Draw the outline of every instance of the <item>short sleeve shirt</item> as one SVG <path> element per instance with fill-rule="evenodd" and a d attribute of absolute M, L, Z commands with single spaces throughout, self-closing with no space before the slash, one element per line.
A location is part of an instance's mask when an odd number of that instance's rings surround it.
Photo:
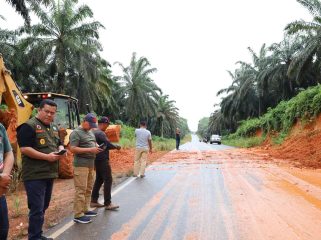
<path fill-rule="evenodd" d="M 70 136 L 70 146 L 85 148 L 91 148 L 96 146 L 96 141 L 94 133 L 91 131 L 87 131 L 80 127 L 79 127 L 74 130 L 73 131 Z M 96 155 L 93 153 L 84 153 L 82 154 L 75 154 L 74 157 L 74 166 L 79 167 L 94 167 L 94 162 Z"/>
<path fill-rule="evenodd" d="M 8 152 L 12 151 L 11 145 L 8 138 L 5 127 L 1 124 L 0 125 L 0 172 L 2 172 L 4 158 L 4 154 Z"/>
<path fill-rule="evenodd" d="M 149 148 L 148 140 L 151 140 L 151 135 L 150 131 L 144 128 L 140 128 L 135 130 L 136 142 L 136 148 L 150 149 Z"/>

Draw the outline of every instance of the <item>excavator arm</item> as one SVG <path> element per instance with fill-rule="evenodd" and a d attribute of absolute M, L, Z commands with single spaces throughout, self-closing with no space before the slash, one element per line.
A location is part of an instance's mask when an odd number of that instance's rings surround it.
<path fill-rule="evenodd" d="M 14 110 L 17 116 L 16 125 L 17 126 L 18 126 L 27 121 L 30 117 L 32 113 L 33 107 L 33 105 L 26 101 L 18 87 L 14 81 L 11 77 L 10 71 L 6 70 L 4 63 L 3 58 L 0 54 L 0 102 L 4 101 L 8 107 L 9 111 L 13 111 Z"/>
<path fill-rule="evenodd" d="M 0 53 L 0 103 L 4 102 L 7 106 L 9 110 L 0 111 L 0 121 L 6 128 L 9 139 L 14 151 L 16 163 L 20 168 L 21 164 L 21 153 L 17 143 L 17 127 L 28 120 L 32 114 L 33 105 L 26 101 L 18 87 L 11 77 L 10 71 L 8 71 L 5 67 L 2 55 Z"/>

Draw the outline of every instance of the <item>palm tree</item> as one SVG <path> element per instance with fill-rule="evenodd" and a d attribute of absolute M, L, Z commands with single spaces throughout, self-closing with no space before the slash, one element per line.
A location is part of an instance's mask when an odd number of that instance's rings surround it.
<path fill-rule="evenodd" d="M 225 119 L 225 121 L 229 123 L 228 126 L 229 129 L 235 130 L 240 120 L 243 120 L 249 117 L 254 117 L 258 116 L 258 112 L 259 108 L 258 105 L 259 99 L 256 87 L 255 77 L 253 67 L 247 64 L 242 64 L 240 68 L 235 70 L 234 74 L 228 72 L 232 78 L 233 81 L 231 86 L 225 89 L 220 90 L 217 94 L 218 96 L 224 93 L 228 94 L 223 97 L 220 104 L 221 112 Z"/>
<path fill-rule="evenodd" d="M 32 9 L 42 22 L 30 27 L 27 32 L 31 35 L 24 40 L 24 44 L 27 44 L 30 50 L 29 53 L 30 58 L 36 57 L 38 62 L 45 62 L 52 71 L 56 80 L 53 90 L 60 93 L 65 93 L 66 76 L 67 72 L 71 69 L 79 75 L 86 81 L 92 80 L 85 77 L 88 76 L 97 76 L 96 70 L 91 63 L 92 59 L 99 55 L 98 51 L 102 49 L 98 39 L 99 37 L 98 30 L 103 27 L 101 23 L 94 21 L 89 22 L 88 19 L 93 17 L 93 13 L 89 7 L 85 5 L 76 8 L 74 1 L 70 0 L 58 1 L 58 3 L 54 0 L 50 0 L 50 9 L 49 14 L 38 5 L 32 3 Z M 93 73 L 88 74 L 88 70 L 95 69 Z"/>
<path fill-rule="evenodd" d="M 225 122 L 226 120 L 220 110 L 215 110 L 211 115 L 209 119 L 208 126 L 208 130 L 210 134 L 210 135 L 215 134 L 223 135 L 222 134 L 222 129 L 224 129 L 228 128 L 228 126 L 226 122 Z"/>
<path fill-rule="evenodd" d="M 177 107 L 175 107 L 175 101 L 171 100 L 168 100 L 169 96 L 167 95 L 161 95 L 158 100 L 158 104 L 156 122 L 154 130 L 159 129 L 159 133 L 161 137 L 164 137 L 164 132 L 167 137 L 170 137 L 174 132 L 175 127 L 178 126 L 179 116 Z"/>
<path fill-rule="evenodd" d="M 8 3 L 12 5 L 15 9 L 24 19 L 27 26 L 31 25 L 30 24 L 30 21 L 29 10 L 26 3 L 32 3 L 39 4 L 41 3 L 47 6 L 48 5 L 50 4 L 50 0 L 6 0 Z"/>
<path fill-rule="evenodd" d="M 304 84 L 302 76 L 307 73 L 307 71 L 313 72 L 313 79 L 308 78 L 310 82 L 305 85 L 314 85 L 321 82 L 321 75 L 320 71 L 321 63 L 321 47 L 320 43 L 321 39 L 321 2 L 318 0 L 297 0 L 301 5 L 308 9 L 311 14 L 313 18 L 312 22 L 308 22 L 301 20 L 295 21 L 287 25 L 285 29 L 289 35 L 297 34 L 295 35 L 302 36 L 305 38 L 304 46 L 291 63 L 288 70 L 289 77 L 295 76 L 298 83 Z"/>
<path fill-rule="evenodd" d="M 9 64 L 10 66 L 9 62 L 13 60 L 9 57 L 13 55 L 14 51 L 14 46 L 17 40 L 17 34 L 15 31 L 11 31 L 7 29 L 1 29 L 0 27 L 0 52 L 3 56 L 8 66 Z M 5 21 L 5 19 L 1 14 L 0 17 L 0 21 Z"/>
<path fill-rule="evenodd" d="M 128 121 L 132 126 L 137 126 L 141 118 L 147 119 L 156 115 L 157 111 L 159 94 L 161 94 L 161 90 L 154 82 L 149 75 L 153 73 L 158 69 L 154 68 L 150 68 L 150 63 L 146 57 L 141 57 L 137 60 L 136 53 L 133 53 L 131 58 L 130 65 L 126 67 L 122 64 L 118 63 L 121 68 L 123 72 L 123 75 L 119 77 L 122 85 L 123 90 L 126 94 L 125 99 L 125 110 Z"/>
<path fill-rule="evenodd" d="M 270 66 L 263 71 L 267 77 L 268 81 L 268 93 L 270 102 L 269 107 L 273 107 L 277 105 L 280 101 L 289 99 L 293 97 L 297 92 L 298 85 L 293 77 L 288 76 L 288 71 L 290 64 L 291 64 L 296 53 L 302 49 L 302 39 L 298 38 L 291 38 L 290 36 L 286 36 L 282 42 L 273 44 L 268 48 L 273 52 L 269 58 Z"/>

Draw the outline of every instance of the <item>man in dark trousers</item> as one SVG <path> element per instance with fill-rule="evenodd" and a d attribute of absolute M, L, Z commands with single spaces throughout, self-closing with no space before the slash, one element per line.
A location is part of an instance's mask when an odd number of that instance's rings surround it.
<path fill-rule="evenodd" d="M 175 133 L 176 137 L 176 150 L 179 150 L 180 140 L 180 129 L 178 128 L 176 128 L 176 135 Z"/>
<path fill-rule="evenodd" d="M 6 131 L 5 127 L 0 123 L 0 240 L 6 240 L 8 233 L 9 229 L 8 210 L 5 195 L 9 188 L 9 185 L 11 181 L 11 172 L 14 162 L 14 156 L 12 150 Z"/>
<path fill-rule="evenodd" d="M 94 136 L 95 134 L 97 144 L 101 146 L 105 150 L 102 152 L 97 154 L 95 160 L 96 177 L 92 193 L 91 202 L 90 207 L 105 207 L 106 210 L 114 210 L 120 207 L 111 203 L 112 174 L 111 167 L 109 163 L 109 149 L 115 149 L 119 150 L 121 147 L 117 145 L 110 143 L 106 136 L 105 132 L 110 122 L 108 117 L 102 117 L 98 122 L 98 128 L 93 129 Z M 100 204 L 98 201 L 99 195 L 99 191 L 102 185 L 104 183 L 104 204 Z"/>
<path fill-rule="evenodd" d="M 46 99 L 41 102 L 36 117 L 32 118 L 18 128 L 17 136 L 22 155 L 22 179 L 24 182 L 27 197 L 29 212 L 28 240 L 40 240 L 50 239 L 43 236 L 42 225 L 43 227 L 45 211 L 49 206 L 51 198 L 54 180 L 54 179 L 58 177 L 58 160 L 63 156 L 56 153 L 64 148 L 58 136 L 58 128 L 52 124 L 57 110 L 57 105 L 53 100 Z"/>

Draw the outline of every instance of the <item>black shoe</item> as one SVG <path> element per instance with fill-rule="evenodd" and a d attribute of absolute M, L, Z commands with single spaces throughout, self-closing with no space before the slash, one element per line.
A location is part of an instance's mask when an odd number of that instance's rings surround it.
<path fill-rule="evenodd" d="M 93 221 L 89 218 L 91 217 L 85 216 L 80 216 L 82 217 L 74 218 L 74 222 L 86 224 L 91 222 Z"/>
<path fill-rule="evenodd" d="M 53 238 L 49 238 L 44 236 L 42 236 L 41 235 L 40 240 L 53 240 Z"/>
<path fill-rule="evenodd" d="M 97 212 L 92 211 L 88 211 L 84 213 L 85 216 L 90 217 L 96 217 L 97 216 Z"/>

